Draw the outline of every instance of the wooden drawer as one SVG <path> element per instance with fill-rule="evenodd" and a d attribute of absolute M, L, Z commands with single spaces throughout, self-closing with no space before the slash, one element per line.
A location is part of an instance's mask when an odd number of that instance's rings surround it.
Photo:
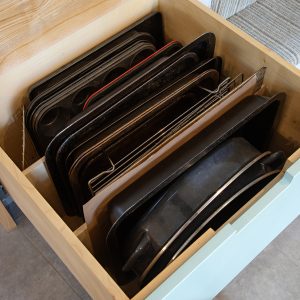
<path fill-rule="evenodd" d="M 300 142 L 300 106 L 299 102 L 300 72 L 275 54 L 215 14 L 195 0 L 124 0 L 95 1 L 79 14 L 74 14 L 64 22 L 55 24 L 41 36 L 37 37 L 30 31 L 24 32 L 34 37 L 2 57 L 0 69 L 0 95 L 2 100 L 0 115 L 0 179 L 18 205 L 91 296 L 95 299 L 129 299 L 93 256 L 85 226 L 79 218 L 68 218 L 64 213 L 55 190 L 44 163 L 44 159 L 37 159 L 23 134 L 23 100 L 28 86 L 70 60 L 107 38 L 151 11 L 158 10 L 163 14 L 167 36 L 186 43 L 204 32 L 210 31 L 215 33 L 217 38 L 216 53 L 224 58 L 225 64 L 224 69 L 227 74 L 242 72 L 247 76 L 263 66 L 268 67 L 265 79 L 266 90 L 271 93 L 284 90 L 288 96 L 278 124 L 278 128 L 272 140 L 272 147 L 284 149 L 290 156 L 283 172 L 224 225 L 218 232 L 208 231 L 141 291 L 133 299 L 211 299 L 240 271 L 282 230 L 300 214 L 300 203 L 296 197 L 300 190 L 300 153 L 298 149 Z M 22 160 L 29 166 L 23 171 L 21 170 Z M 24 141 L 25 140 L 25 155 L 23 160 Z"/>

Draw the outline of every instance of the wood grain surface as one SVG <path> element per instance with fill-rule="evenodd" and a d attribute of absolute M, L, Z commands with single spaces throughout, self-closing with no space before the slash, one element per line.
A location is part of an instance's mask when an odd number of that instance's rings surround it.
<path fill-rule="evenodd" d="M 82 13 L 106 0 L 67 0 L 63 1 L 57 0 L 1 0 L 0 5 L 0 63 L 4 61 L 11 54 L 27 46 L 32 42 L 41 38 L 46 34 L 56 30 L 73 17 Z M 57 32 L 57 39 L 61 35 Z M 44 46 L 46 47 L 50 40 Z M 61 34 L 65 34 L 65 32 L 61 32 Z"/>
<path fill-rule="evenodd" d="M 0 199 L 0 223 L 4 228 L 6 231 L 10 231 L 14 229 L 16 226 L 16 224 L 11 216 L 1 201 Z"/>

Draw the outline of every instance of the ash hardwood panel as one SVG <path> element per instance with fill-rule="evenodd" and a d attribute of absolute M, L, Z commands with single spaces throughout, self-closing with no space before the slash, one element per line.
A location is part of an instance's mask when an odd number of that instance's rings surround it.
<path fill-rule="evenodd" d="M 0 200 L 0 223 L 4 228 L 8 232 L 16 228 L 16 224 L 13 219 L 9 213 L 6 209 L 2 202 Z"/>
<path fill-rule="evenodd" d="M 79 217 L 75 216 L 72 217 L 67 215 L 64 210 L 62 204 L 58 195 L 55 187 L 50 175 L 48 171 L 44 157 L 37 161 L 29 167 L 22 172 L 36 188 L 38 191 L 46 200 L 56 212 L 66 223 L 72 231 L 79 227 L 83 223 L 83 219 Z"/>
<path fill-rule="evenodd" d="M 45 160 L 44 156 L 29 167 L 24 170 L 23 173 L 37 189 L 41 194 L 59 215 L 63 215 L 64 211 L 55 187 L 53 182 L 48 172 Z"/>
<path fill-rule="evenodd" d="M 74 231 L 74 233 L 78 238 L 86 247 L 93 255 L 93 249 L 91 243 L 90 236 L 89 236 L 86 223 L 84 223 Z"/>
<path fill-rule="evenodd" d="M 68 0 L 64 1 L 56 0 L 26 0 L 22 1 L 18 0 L 5 0 L 0 2 L 0 56 L 1 58 L 0 63 L 11 54 L 25 46 L 31 42 L 40 38 L 49 32 L 67 21 L 71 18 L 82 13 L 87 10 L 105 1 L 103 0 L 91 0 L 87 1 L 79 0 Z"/>

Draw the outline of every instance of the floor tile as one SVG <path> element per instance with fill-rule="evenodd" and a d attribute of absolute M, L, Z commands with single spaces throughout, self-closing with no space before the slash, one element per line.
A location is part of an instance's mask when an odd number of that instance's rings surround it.
<path fill-rule="evenodd" d="M 23 235 L 21 231 L 17 229 L 9 233 L 3 232 L 5 231 L 0 227 L 0 300 L 21 300 L 28 299 L 33 300 L 62 299 L 79 300 L 80 298 L 69 286 L 48 262 L 36 249 L 27 238 Z"/>
<path fill-rule="evenodd" d="M 277 249 L 285 254 L 297 264 L 299 264 L 298 265 L 300 269 L 300 217 L 298 217 L 290 226 L 286 228 L 283 234 L 279 235 L 277 239 L 274 240 L 273 244 Z"/>
<path fill-rule="evenodd" d="M 25 216 L 19 223 L 18 227 L 22 232 L 31 242 L 37 249 L 41 254 L 52 266 L 76 293 L 81 299 L 87 300 L 91 299 L 79 283 L 64 264 L 38 232 L 34 227 Z"/>
<path fill-rule="evenodd" d="M 299 257 L 296 253 L 300 247 L 300 239 L 293 236 L 293 234 L 299 235 L 300 227 L 300 218 L 298 218 L 284 231 L 233 280 L 215 299 L 218 300 L 269 300 L 300 300 L 300 265 L 296 262 Z M 280 245 L 284 245 L 283 249 Z"/>

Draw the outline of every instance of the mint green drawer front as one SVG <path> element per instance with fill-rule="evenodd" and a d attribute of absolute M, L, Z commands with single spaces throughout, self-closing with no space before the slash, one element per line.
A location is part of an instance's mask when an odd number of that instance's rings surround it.
<path fill-rule="evenodd" d="M 164 299 L 173 300 L 208 300 L 214 297 L 244 268 L 285 228 L 300 214 L 300 159 L 290 167 L 278 183 L 274 186 L 236 221 L 232 224 L 229 224 L 221 230 L 203 247 L 190 258 L 146 299 L 149 300 L 160 300 Z"/>

